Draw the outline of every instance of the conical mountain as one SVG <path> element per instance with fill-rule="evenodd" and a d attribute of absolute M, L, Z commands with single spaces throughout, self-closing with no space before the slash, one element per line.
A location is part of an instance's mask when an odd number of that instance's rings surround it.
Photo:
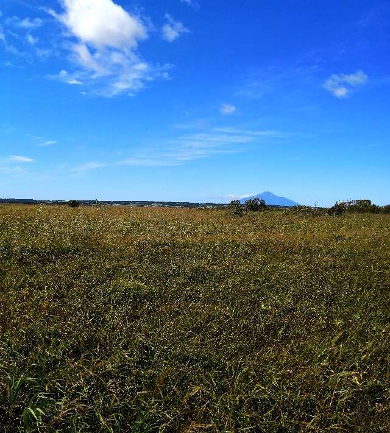
<path fill-rule="evenodd" d="M 273 206 L 277 206 L 290 207 L 298 205 L 298 203 L 284 197 L 275 196 L 272 192 L 266 191 L 262 193 L 251 197 L 249 197 L 241 200 L 241 203 L 244 204 L 246 200 L 251 199 L 258 198 L 264 200 L 267 205 Z"/>

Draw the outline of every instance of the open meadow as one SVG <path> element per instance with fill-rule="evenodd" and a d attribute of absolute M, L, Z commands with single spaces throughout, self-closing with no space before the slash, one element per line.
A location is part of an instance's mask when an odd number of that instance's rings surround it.
<path fill-rule="evenodd" d="M 235 216 L 225 209 L 177 209 L 104 207 L 0 206 L 0 432 L 254 432 L 277 433 L 300 432 L 353 432 L 376 433 L 390 431 L 390 339 L 390 214 L 349 214 L 338 216 L 296 215 L 283 209 Z"/>

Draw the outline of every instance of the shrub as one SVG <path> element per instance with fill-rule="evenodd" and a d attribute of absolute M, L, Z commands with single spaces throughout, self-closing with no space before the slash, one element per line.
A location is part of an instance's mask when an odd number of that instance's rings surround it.
<path fill-rule="evenodd" d="M 337 216 L 341 215 L 345 213 L 347 209 L 347 205 L 346 202 L 336 202 L 335 205 L 328 210 L 328 214 L 330 215 Z"/>
<path fill-rule="evenodd" d="M 380 210 L 378 206 L 372 204 L 371 200 L 357 200 L 350 202 L 348 209 L 348 211 L 355 213 L 379 213 Z"/>
<path fill-rule="evenodd" d="M 351 213 L 379 213 L 380 209 L 376 204 L 372 204 L 371 200 L 352 200 L 344 202 L 337 202 L 333 207 L 328 210 L 328 214 L 333 215 L 340 215 L 346 212 Z"/>
<path fill-rule="evenodd" d="M 80 204 L 77 200 L 71 200 L 68 202 L 68 206 L 72 208 L 77 208 L 81 205 Z"/>
<path fill-rule="evenodd" d="M 245 202 L 245 206 L 246 210 L 254 212 L 263 211 L 268 209 L 268 208 L 264 200 L 263 199 L 255 198 L 253 199 L 249 199 Z"/>
<path fill-rule="evenodd" d="M 242 216 L 244 213 L 244 209 L 239 200 L 235 200 L 231 201 L 228 207 L 229 211 L 234 215 L 238 216 Z"/>

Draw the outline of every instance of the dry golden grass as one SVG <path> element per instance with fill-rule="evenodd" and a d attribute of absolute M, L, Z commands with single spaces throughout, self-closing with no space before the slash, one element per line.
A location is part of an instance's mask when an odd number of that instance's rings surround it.
<path fill-rule="evenodd" d="M 390 432 L 389 408 L 390 215 L 303 216 L 277 211 L 235 217 L 225 210 L 33 207 L 1 206 L 0 219 L 0 430 L 6 432 L 28 431 L 51 432 L 277 432 Z"/>

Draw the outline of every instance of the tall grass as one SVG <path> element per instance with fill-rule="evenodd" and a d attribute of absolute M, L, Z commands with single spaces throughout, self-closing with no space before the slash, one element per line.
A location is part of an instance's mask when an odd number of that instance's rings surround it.
<path fill-rule="evenodd" d="M 390 215 L 305 216 L 275 211 L 237 217 L 223 210 L 33 207 L 1 206 L 0 211 L 0 432 L 203 432 L 390 432 L 389 396 L 390 264 Z"/>

